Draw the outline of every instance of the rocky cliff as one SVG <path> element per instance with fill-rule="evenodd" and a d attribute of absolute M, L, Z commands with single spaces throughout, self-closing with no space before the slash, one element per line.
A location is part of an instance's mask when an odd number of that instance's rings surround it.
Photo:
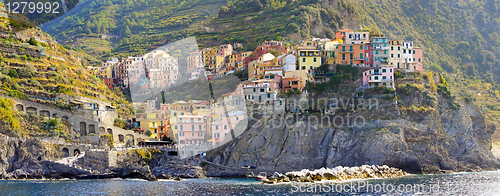
<path fill-rule="evenodd" d="M 364 91 L 365 98 L 377 99 L 377 104 L 370 103 L 366 99 L 356 98 L 351 107 L 336 109 L 334 114 L 329 117 L 337 120 L 351 118 L 364 119 L 356 123 L 347 123 L 327 126 L 313 120 L 325 118 L 325 115 L 311 113 L 300 115 L 298 120 L 286 120 L 290 123 L 283 123 L 283 119 L 293 114 L 289 113 L 285 116 L 262 118 L 251 122 L 243 134 L 236 139 L 208 153 L 209 158 L 213 159 L 214 164 L 210 164 L 205 168 L 210 176 L 221 176 L 242 175 L 243 170 L 235 170 L 230 168 L 239 168 L 246 165 L 256 166 L 258 171 L 277 172 L 306 169 L 318 169 L 324 167 L 372 165 L 385 165 L 400 168 L 410 173 L 438 173 L 452 171 L 469 171 L 492 170 L 500 167 L 499 162 L 491 154 L 491 136 L 495 128 L 494 125 L 487 125 L 481 110 L 476 107 L 472 101 L 456 98 L 450 95 L 445 81 L 440 81 L 438 74 L 424 76 L 417 74 L 410 81 L 400 79 L 396 98 L 391 98 L 394 94 L 383 95 L 382 89 Z M 340 100 L 355 98 L 354 91 L 346 90 L 343 95 L 335 94 Z M 227 168 L 213 166 L 222 165 Z"/>

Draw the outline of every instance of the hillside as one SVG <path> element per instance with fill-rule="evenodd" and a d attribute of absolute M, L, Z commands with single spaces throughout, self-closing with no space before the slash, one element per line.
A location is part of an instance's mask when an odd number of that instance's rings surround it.
<path fill-rule="evenodd" d="M 468 97 L 474 100 L 482 109 L 487 111 L 487 119 L 500 125 L 500 85 L 500 59 L 496 54 L 500 53 L 500 35 L 499 2 L 494 0 L 478 1 L 459 1 L 449 2 L 441 0 L 432 3 L 424 0 L 407 1 L 399 0 L 380 0 L 376 2 L 365 0 L 236 0 L 227 2 L 219 0 L 203 1 L 190 0 L 180 1 L 140 1 L 137 5 L 122 0 L 104 1 L 86 0 L 76 6 L 66 17 L 51 22 L 41 27 L 64 44 L 83 49 L 99 56 L 123 56 L 141 54 L 148 50 L 192 35 L 196 37 L 201 48 L 226 43 L 240 42 L 244 44 L 243 50 L 253 50 L 256 45 L 266 40 L 283 40 L 293 43 L 312 37 L 333 37 L 335 31 L 348 28 L 355 29 L 362 29 L 385 34 L 392 39 L 413 40 L 415 44 L 424 48 L 424 68 L 442 73 L 451 85 L 451 91 L 458 97 Z M 120 35 L 109 39 L 100 39 L 101 34 Z M 165 10 L 158 13 L 159 8 Z"/>
<path fill-rule="evenodd" d="M 203 23 L 208 20 L 216 14 L 221 6 L 225 4 L 227 0 L 142 0 L 138 1 L 124 0 L 81 0 L 79 4 L 65 16 L 52 21 L 41 26 L 43 30 L 52 35 L 62 44 L 81 49 L 90 54 L 101 56 L 115 56 L 142 55 L 149 51 L 172 42 L 185 38 L 199 31 L 204 27 Z"/>
<path fill-rule="evenodd" d="M 0 93 L 17 98 L 24 99 L 46 104 L 51 104 L 66 109 L 70 109 L 69 103 L 67 98 L 80 96 L 98 99 L 103 101 L 110 102 L 119 107 L 122 112 L 128 113 L 128 109 L 120 107 L 119 103 L 124 103 L 124 96 L 118 96 L 113 92 L 109 90 L 103 82 L 88 72 L 85 68 L 88 64 L 87 60 L 88 56 L 82 53 L 76 52 L 65 48 L 51 38 L 51 36 L 43 32 L 37 27 L 31 24 L 29 20 L 23 16 L 19 16 L 7 18 L 4 14 L 0 14 L 0 47 L 1 51 L 0 60 L 0 82 L 1 86 Z"/>

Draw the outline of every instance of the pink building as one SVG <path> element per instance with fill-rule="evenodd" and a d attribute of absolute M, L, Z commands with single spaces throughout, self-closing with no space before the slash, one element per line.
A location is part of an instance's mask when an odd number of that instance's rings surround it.
<path fill-rule="evenodd" d="M 363 73 L 363 86 L 374 87 L 384 86 L 390 88 L 394 88 L 394 69 L 391 67 L 381 67 L 383 68 L 370 69 L 364 72 Z"/>
<path fill-rule="evenodd" d="M 237 123 L 245 118 L 243 111 L 239 111 L 235 110 L 236 111 L 228 112 L 227 114 L 219 115 L 215 116 L 213 120 L 211 128 L 212 128 L 212 135 L 213 145 L 216 146 L 220 146 L 222 143 L 226 138 L 227 137 L 231 137 L 230 133 L 231 129 L 234 129 Z"/>
<path fill-rule="evenodd" d="M 177 127 L 179 142 L 179 144 L 203 144 L 205 140 L 205 134 L 204 136 L 206 130 L 205 119 L 201 116 L 178 116 L 177 119 Z"/>
<path fill-rule="evenodd" d="M 266 81 L 267 79 L 271 80 L 274 80 L 276 82 L 278 89 L 281 89 L 282 87 L 282 76 L 279 75 L 275 73 L 268 73 L 263 76 L 263 77 Z"/>
<path fill-rule="evenodd" d="M 416 70 L 419 71 L 423 71 L 423 55 L 422 48 L 416 48 L 416 47 L 412 50 L 414 50 L 413 53 L 414 62 L 416 62 Z"/>
<path fill-rule="evenodd" d="M 366 60 L 365 61 L 365 65 L 368 67 L 373 67 L 373 47 L 372 45 L 367 43 L 365 46 L 365 56 Z"/>

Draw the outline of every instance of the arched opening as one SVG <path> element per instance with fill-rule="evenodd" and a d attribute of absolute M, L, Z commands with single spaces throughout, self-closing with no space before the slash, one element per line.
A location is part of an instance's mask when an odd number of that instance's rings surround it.
<path fill-rule="evenodd" d="M 56 113 L 53 113 L 52 116 L 54 118 L 58 118 L 60 116 Z"/>
<path fill-rule="evenodd" d="M 39 115 L 41 116 L 50 117 L 50 112 L 46 110 L 40 110 Z"/>
<path fill-rule="evenodd" d="M 74 156 L 76 156 L 80 155 L 80 153 L 79 149 L 75 149 L 74 152 Z"/>
<path fill-rule="evenodd" d="M 24 106 L 21 104 L 16 104 L 16 107 L 17 111 L 22 111 L 20 112 L 24 111 Z"/>
<path fill-rule="evenodd" d="M 113 135 L 112 129 L 110 128 L 108 128 L 107 131 L 108 134 Z"/>
<path fill-rule="evenodd" d="M 105 128 L 103 127 L 99 127 L 99 131 L 101 132 L 105 132 Z"/>
<path fill-rule="evenodd" d="M 85 136 L 83 135 L 87 135 L 86 128 L 86 123 L 84 122 L 80 122 L 80 135 Z"/>
<path fill-rule="evenodd" d="M 89 126 L 89 134 L 95 134 L 96 133 L 95 130 L 95 125 L 91 124 Z"/>
<path fill-rule="evenodd" d="M 127 134 L 125 137 L 125 141 L 127 146 L 134 146 L 135 144 L 134 140 L 134 136 L 130 134 Z"/>
<path fill-rule="evenodd" d="M 64 158 L 65 157 L 69 157 L 69 152 L 68 148 L 63 148 L 62 150 Z"/>
<path fill-rule="evenodd" d="M 178 152 L 176 151 L 169 151 L 168 154 L 168 156 L 178 156 Z"/>
<path fill-rule="evenodd" d="M 37 109 L 33 107 L 27 107 L 26 110 L 26 112 L 31 113 L 37 114 Z"/>
<path fill-rule="evenodd" d="M 119 141 L 120 143 L 124 143 L 125 140 L 124 135 L 120 134 L 118 135 Z"/>

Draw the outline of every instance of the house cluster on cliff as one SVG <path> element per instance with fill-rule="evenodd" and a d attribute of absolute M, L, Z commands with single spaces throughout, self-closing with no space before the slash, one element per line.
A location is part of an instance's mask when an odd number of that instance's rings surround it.
<path fill-rule="evenodd" d="M 171 138 L 179 144 L 217 146 L 221 145 L 225 139 L 231 135 L 236 123 L 263 111 L 275 114 L 284 112 L 286 103 L 278 94 L 286 92 L 302 92 L 308 82 L 320 82 L 315 80 L 321 73 L 321 66 L 340 64 L 361 67 L 364 88 L 381 87 L 394 88 L 394 72 L 398 70 L 405 72 L 422 71 L 422 49 L 416 46 L 410 41 L 392 40 L 385 36 L 362 31 L 343 30 L 336 33 L 335 38 L 315 38 L 305 40 L 294 46 L 284 41 L 266 41 L 258 45 L 254 51 L 236 52 L 237 48 L 241 48 L 241 44 L 226 44 L 190 52 L 182 60 L 188 67 L 179 69 L 179 59 L 170 55 L 165 50 L 156 50 L 143 56 L 119 59 L 113 58 L 105 62 L 102 67 L 93 69 L 96 76 L 104 80 L 110 89 L 115 86 L 129 87 L 134 86 L 140 89 L 164 89 L 178 83 L 181 75 L 188 76 L 190 80 L 218 77 L 243 70 L 248 70 L 248 79 L 238 84 L 235 91 L 223 95 L 215 100 L 178 100 L 171 103 L 163 103 L 157 104 L 155 100 L 134 103 L 137 110 L 132 129 L 142 132 L 148 132 L 151 137 L 156 139 Z"/>

